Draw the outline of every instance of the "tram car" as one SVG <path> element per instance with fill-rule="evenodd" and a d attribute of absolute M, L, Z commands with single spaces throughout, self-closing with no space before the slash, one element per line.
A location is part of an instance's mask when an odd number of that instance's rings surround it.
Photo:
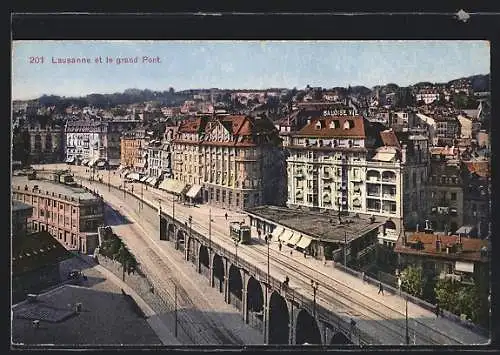
<path fill-rule="evenodd" d="M 242 222 L 231 222 L 230 225 L 230 235 L 233 240 L 237 241 L 242 244 L 249 244 L 251 241 L 251 230 L 250 226 L 242 224 L 244 223 Z"/>

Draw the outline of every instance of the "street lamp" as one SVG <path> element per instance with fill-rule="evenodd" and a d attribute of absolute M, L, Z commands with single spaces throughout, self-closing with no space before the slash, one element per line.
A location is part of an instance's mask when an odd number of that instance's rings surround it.
<path fill-rule="evenodd" d="M 317 282 L 313 280 L 311 280 L 311 286 L 313 289 L 313 316 L 315 320 L 316 318 L 316 293 L 318 289 L 319 286 Z"/>
<path fill-rule="evenodd" d="M 235 264 L 237 267 L 238 263 L 238 255 L 237 253 L 239 241 L 238 240 L 234 240 L 235 250 L 235 256 L 236 260 Z"/>
<path fill-rule="evenodd" d="M 174 307 L 175 325 L 175 330 L 174 332 L 176 338 L 178 335 L 178 319 L 177 300 L 177 286 L 175 282 L 174 283 Z"/>
<path fill-rule="evenodd" d="M 110 168 L 108 165 L 108 191 L 110 191 Z"/>
<path fill-rule="evenodd" d="M 269 255 L 270 257 L 269 251 L 271 238 L 270 234 L 265 236 L 265 241 L 267 245 L 267 278 L 265 286 L 265 309 L 264 307 L 265 314 L 267 314 L 267 309 L 268 307 L 267 302 L 268 290 L 268 286 L 270 283 L 270 262 Z M 264 316 L 264 341 L 266 344 L 266 340 L 267 324 L 268 320 L 266 315 L 265 315 Z"/>
<path fill-rule="evenodd" d="M 345 230 L 344 237 L 344 267 L 347 267 L 347 233 Z"/>
<path fill-rule="evenodd" d="M 405 300 L 405 316 L 406 334 L 406 344 L 409 345 L 410 339 L 409 335 L 408 320 L 408 298 L 406 295 Z"/>

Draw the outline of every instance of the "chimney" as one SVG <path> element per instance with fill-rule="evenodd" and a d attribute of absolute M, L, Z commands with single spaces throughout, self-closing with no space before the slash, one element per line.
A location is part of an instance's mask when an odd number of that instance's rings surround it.
<path fill-rule="evenodd" d="M 441 241 L 439 235 L 436 235 L 436 242 L 435 240 L 436 250 L 437 252 L 441 252 Z"/>
<path fill-rule="evenodd" d="M 416 231 L 418 234 L 419 230 L 419 224 L 417 224 L 416 227 Z"/>

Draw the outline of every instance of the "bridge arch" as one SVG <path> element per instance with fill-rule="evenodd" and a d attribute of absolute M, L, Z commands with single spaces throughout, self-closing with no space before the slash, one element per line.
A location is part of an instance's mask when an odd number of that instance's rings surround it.
<path fill-rule="evenodd" d="M 242 290 L 243 286 L 241 274 L 239 269 L 235 265 L 231 265 L 229 269 L 228 281 L 229 291 L 228 303 L 234 305 L 237 309 L 241 310 L 242 300 Z"/>
<path fill-rule="evenodd" d="M 208 249 L 205 245 L 201 244 L 199 250 L 199 272 L 203 275 L 209 278 L 210 272 L 210 265 Z"/>
<path fill-rule="evenodd" d="M 221 256 L 217 254 L 215 254 L 213 258 L 212 266 L 213 268 L 213 276 L 212 285 L 216 288 L 217 288 L 220 293 L 224 292 L 224 276 L 225 278 L 224 264 Z"/>
<path fill-rule="evenodd" d="M 177 232 L 176 243 L 176 249 L 178 249 L 180 251 L 184 252 L 185 246 L 186 232 L 179 228 Z"/>
<path fill-rule="evenodd" d="M 290 322 L 288 308 L 285 300 L 278 292 L 272 292 L 269 302 L 269 327 L 268 344 L 289 344 L 289 330 Z"/>
<path fill-rule="evenodd" d="M 335 333 L 330 340 L 330 345 L 336 345 L 353 344 L 353 343 L 346 335 L 339 331 L 340 332 Z"/>
<path fill-rule="evenodd" d="M 321 334 L 317 323 L 313 316 L 309 314 L 306 310 L 303 309 L 298 312 L 295 329 L 295 343 L 299 345 L 306 343 L 311 344 L 321 344 Z"/>
<path fill-rule="evenodd" d="M 189 237 L 191 238 L 188 238 L 187 247 L 187 260 L 193 263 L 194 264 L 196 264 L 196 250 L 195 245 L 196 241 L 193 237 Z"/>
<path fill-rule="evenodd" d="M 174 223 L 169 223 L 168 226 L 167 236 L 167 240 L 174 240 L 175 238 L 175 230 L 176 228 Z"/>
<path fill-rule="evenodd" d="M 166 219 L 162 217 L 160 217 L 160 240 L 164 240 L 168 241 L 169 240 L 168 229 L 168 224 Z"/>
<path fill-rule="evenodd" d="M 257 329 L 262 329 L 263 324 L 264 308 L 264 296 L 261 284 L 254 277 L 250 277 L 247 284 L 247 315 L 246 319 L 248 324 Z"/>

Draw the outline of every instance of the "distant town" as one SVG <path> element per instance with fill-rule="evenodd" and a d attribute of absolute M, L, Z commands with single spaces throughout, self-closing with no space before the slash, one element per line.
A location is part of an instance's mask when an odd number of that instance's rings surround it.
<path fill-rule="evenodd" d="M 474 333 L 490 327 L 491 153 L 490 137 L 491 111 L 490 79 L 488 74 L 460 78 L 444 83 L 421 82 L 404 88 L 392 83 L 376 86 L 283 88 L 231 90 L 214 88 L 177 91 L 171 87 L 163 91 L 128 89 L 121 93 L 66 97 L 45 95 L 33 100 L 13 100 L 12 107 L 13 293 L 19 302 L 61 282 L 57 265 L 74 253 L 111 270 L 120 263 L 116 276 L 126 282 L 139 267 L 145 275 L 167 275 L 151 255 L 160 251 L 183 257 L 186 264 L 195 265 L 198 276 L 208 278 L 205 298 L 231 305 L 251 331 L 239 336 L 242 343 L 262 340 L 265 344 L 411 344 L 450 344 L 477 343 Z M 169 317 L 165 324 L 176 325 L 170 337 L 145 332 L 142 339 L 155 343 L 203 343 L 219 337 L 221 343 L 232 343 L 214 330 L 205 341 L 188 312 L 177 318 L 177 290 L 191 286 L 152 276 L 149 287 L 128 285 L 143 298 L 163 297 L 164 304 L 172 304 L 175 283 L 175 322 Z M 363 309 L 363 317 L 332 315 L 338 307 L 338 291 L 349 286 L 361 293 L 343 301 L 346 309 Z M 118 222 L 118 213 L 140 225 L 162 248 L 151 246 L 149 253 L 125 222 Z M 364 322 L 384 316 L 402 319 L 396 330 Z M 63 278 L 79 279 L 81 267 L 66 267 Z M 386 301 L 393 309 L 383 309 L 384 290 L 403 300 Z M 28 262 L 29 256 L 51 250 L 45 261 Z M 166 312 L 157 300 L 150 304 L 154 314 Z M 423 311 L 418 321 L 408 324 L 408 317 Z M 299 274 L 299 263 L 312 270 Z M 308 314 L 294 316 L 294 306 Z M 29 235 L 39 235 L 37 242 L 24 238 Z M 237 329 L 229 320 L 226 329 Z M 34 343 L 40 334 L 31 334 Z M 171 290 L 161 296 L 160 289 Z M 315 298 L 322 291 L 322 300 Z M 20 329 L 18 339 L 24 339 Z"/>

